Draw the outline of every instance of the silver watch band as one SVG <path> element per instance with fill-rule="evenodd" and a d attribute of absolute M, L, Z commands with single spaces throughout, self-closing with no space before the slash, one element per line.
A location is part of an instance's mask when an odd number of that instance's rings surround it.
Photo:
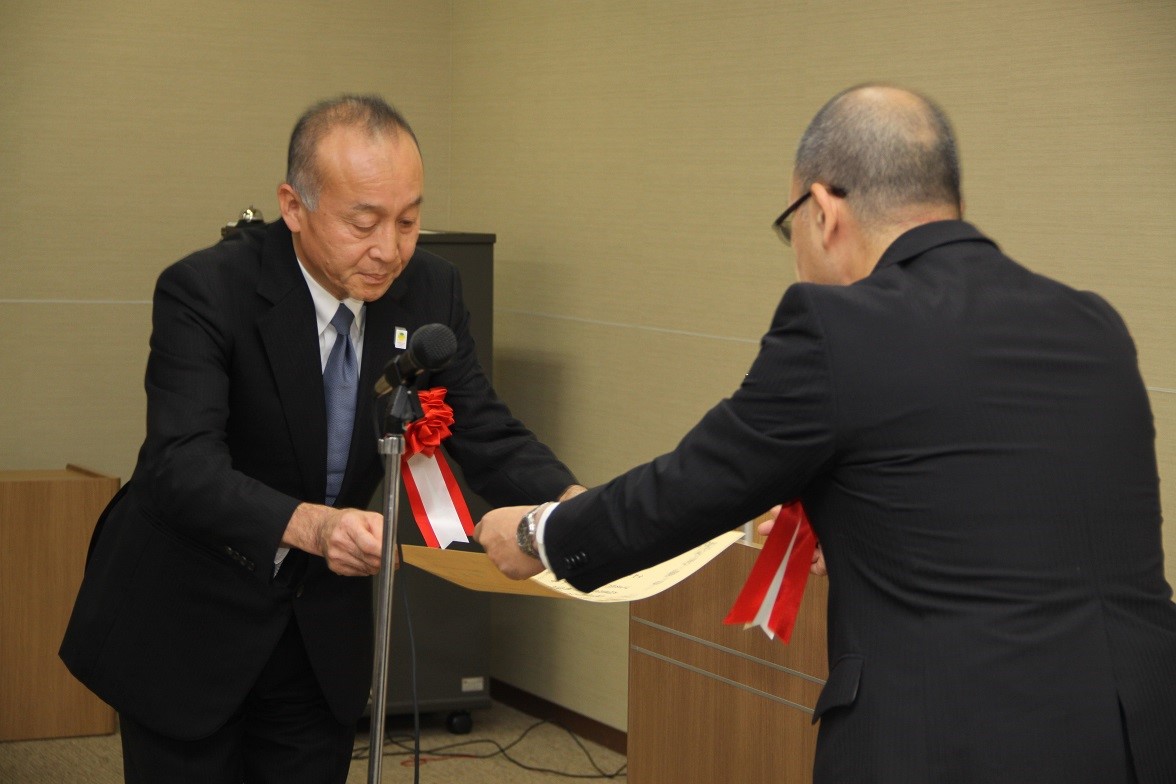
<path fill-rule="evenodd" d="M 516 538 L 518 546 L 523 553 L 533 558 L 539 558 L 536 542 L 536 532 L 540 511 L 547 504 L 540 504 L 525 514 L 521 520 L 516 531 Z"/>

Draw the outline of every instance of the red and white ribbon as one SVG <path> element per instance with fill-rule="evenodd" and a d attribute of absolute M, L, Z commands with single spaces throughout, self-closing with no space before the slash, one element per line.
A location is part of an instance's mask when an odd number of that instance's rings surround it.
<path fill-rule="evenodd" d="M 415 520 L 426 543 L 431 547 L 444 549 L 454 542 L 468 542 L 474 531 L 474 525 L 456 478 L 438 448 L 442 440 L 450 435 L 449 427 L 454 421 L 452 410 L 444 401 L 445 387 L 419 391 L 418 396 L 424 416 L 407 427 L 405 433 L 405 452 L 402 458 L 404 485 Z"/>
<path fill-rule="evenodd" d="M 789 642 L 807 581 L 817 541 L 801 504 L 794 503 L 783 506 L 742 590 L 724 622 L 728 624 L 743 623 L 746 629 L 758 625 L 770 639 L 779 636 L 783 643 Z"/>

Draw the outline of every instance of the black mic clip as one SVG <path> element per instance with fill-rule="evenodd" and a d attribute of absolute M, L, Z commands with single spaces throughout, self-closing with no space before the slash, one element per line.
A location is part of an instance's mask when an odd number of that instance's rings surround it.
<path fill-rule="evenodd" d="M 409 385 L 398 385 L 391 395 L 384 413 L 384 425 L 383 430 L 385 434 L 403 434 L 408 425 L 423 417 L 423 411 L 418 398 L 417 391 Z"/>
<path fill-rule="evenodd" d="M 405 373 L 398 362 L 399 355 L 387 363 L 376 387 L 376 396 L 380 397 L 402 387 L 414 387 L 421 374 L 420 370 L 416 368 L 411 368 Z"/>

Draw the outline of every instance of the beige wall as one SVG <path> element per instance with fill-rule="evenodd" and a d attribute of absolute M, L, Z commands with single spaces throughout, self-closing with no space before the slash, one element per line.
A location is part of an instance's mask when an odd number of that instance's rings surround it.
<path fill-rule="evenodd" d="M 503 397 L 591 484 L 672 447 L 703 411 L 738 385 L 792 271 L 792 258 L 766 227 L 784 206 L 795 141 L 812 113 L 837 89 L 863 80 L 891 80 L 928 91 L 945 105 L 960 135 L 969 217 L 1027 266 L 1108 296 L 1135 333 L 1157 421 L 1161 475 L 1176 478 L 1176 272 L 1170 247 L 1176 223 L 1176 5 L 1163 1 L 825 3 L 737 0 L 721 3 L 523 0 L 423 2 L 197 4 L 4 0 L 0 5 L 0 258 L 0 469 L 84 464 L 127 477 L 143 431 L 142 385 L 151 285 L 162 266 L 216 238 L 219 226 L 251 201 L 273 218 L 289 124 L 316 98 L 344 91 L 379 91 L 405 111 L 419 132 L 427 161 L 427 226 L 497 233 L 496 376 Z M 626 723 L 626 609 L 505 598 L 495 604 L 494 675 L 619 728 Z M 1176 581 L 1176 527 L 1166 526 L 1169 578 Z"/>
<path fill-rule="evenodd" d="M 295 117 L 314 100 L 343 91 L 382 93 L 412 118 L 426 152 L 429 226 L 448 222 L 452 10 L 449 2 L 389 3 L 371 0 L 343 4 L 211 1 L 198 3 L 134 2 L 127 0 L 0 0 L 0 264 L 0 395 L 0 469 L 59 467 L 74 461 L 127 479 L 144 432 L 143 372 L 150 326 L 150 298 L 157 273 L 184 254 L 217 241 L 220 227 L 253 203 L 269 218 L 277 218 L 276 186 L 284 176 L 286 142 Z"/>

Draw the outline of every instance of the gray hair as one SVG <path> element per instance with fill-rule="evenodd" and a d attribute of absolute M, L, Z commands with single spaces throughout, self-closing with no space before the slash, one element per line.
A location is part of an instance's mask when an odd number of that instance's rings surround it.
<path fill-rule="evenodd" d="M 314 104 L 298 120 L 291 135 L 288 151 L 286 180 L 309 210 L 315 211 L 322 184 L 315 157 L 318 143 L 335 127 L 350 126 L 363 128 L 372 137 L 387 134 L 406 133 L 420 149 L 415 134 L 405 118 L 379 96 L 346 94 Z"/>
<path fill-rule="evenodd" d="M 883 85 L 867 84 L 849 88 L 831 99 L 816 115 L 800 140 L 793 174 L 805 191 L 816 182 L 845 189 L 857 216 L 867 225 L 883 225 L 905 207 L 928 204 L 961 207 L 960 172 L 956 142 L 949 121 L 941 108 L 928 98 L 920 94 Z"/>

